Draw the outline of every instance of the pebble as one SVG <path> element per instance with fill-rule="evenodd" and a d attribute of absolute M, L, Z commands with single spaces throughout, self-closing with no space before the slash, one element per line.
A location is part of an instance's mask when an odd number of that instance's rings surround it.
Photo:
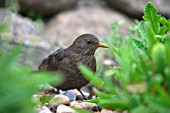
<path fill-rule="evenodd" d="M 56 113 L 75 113 L 75 111 L 69 107 L 65 105 L 59 105 L 57 108 Z"/>
<path fill-rule="evenodd" d="M 46 84 L 42 87 L 43 91 L 44 91 L 48 93 L 57 93 L 57 89 L 48 84 Z"/>
<path fill-rule="evenodd" d="M 89 109 L 93 109 L 94 107 L 98 107 L 97 104 L 88 102 L 83 102 L 79 104 L 82 106 L 83 106 L 83 108 Z"/>
<path fill-rule="evenodd" d="M 76 96 L 72 90 L 69 90 L 65 92 L 64 95 L 66 95 L 69 99 L 71 101 L 75 100 Z"/>
<path fill-rule="evenodd" d="M 79 101 L 83 101 L 84 99 L 85 98 L 81 95 L 77 95 L 75 99 L 75 100 Z"/>
<path fill-rule="evenodd" d="M 31 99 L 33 103 L 38 104 L 36 105 L 40 105 L 41 101 L 40 103 L 40 95 L 36 94 L 35 93 L 32 97 L 32 99 Z"/>
<path fill-rule="evenodd" d="M 98 105 L 94 103 L 86 102 L 80 102 L 80 103 L 76 101 L 72 101 L 71 103 L 70 101 L 70 105 L 77 108 L 90 109 L 92 110 L 95 109 L 95 111 L 98 110 L 99 109 Z M 98 109 L 97 109 L 97 108 L 98 108 Z"/>
<path fill-rule="evenodd" d="M 71 103 L 70 101 L 70 106 L 74 106 L 79 104 L 80 103 L 76 101 L 72 101 Z"/>
<path fill-rule="evenodd" d="M 49 109 L 48 107 L 44 106 L 42 106 L 41 111 L 40 109 L 39 113 L 52 113 Z"/>
<path fill-rule="evenodd" d="M 69 104 L 69 100 L 70 101 L 68 97 L 64 95 L 56 95 L 50 100 L 49 104 L 55 106 L 55 107 L 61 104 Z"/>
<path fill-rule="evenodd" d="M 102 113 L 120 113 L 120 112 L 116 110 L 114 111 L 106 109 L 102 109 L 101 112 Z"/>

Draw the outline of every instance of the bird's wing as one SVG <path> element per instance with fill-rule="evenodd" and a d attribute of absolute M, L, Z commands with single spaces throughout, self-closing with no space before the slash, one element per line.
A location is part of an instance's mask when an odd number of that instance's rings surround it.
<path fill-rule="evenodd" d="M 50 55 L 45 59 L 44 59 L 40 65 L 39 65 L 38 69 L 41 70 L 47 70 L 54 71 L 58 70 L 58 66 L 60 61 L 64 59 L 66 55 L 65 54 L 64 49 L 58 49 L 58 50 L 54 52 L 54 53 Z"/>

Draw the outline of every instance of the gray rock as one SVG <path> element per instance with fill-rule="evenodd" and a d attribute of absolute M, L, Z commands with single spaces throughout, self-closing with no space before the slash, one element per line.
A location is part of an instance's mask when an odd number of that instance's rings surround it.
<path fill-rule="evenodd" d="M 75 5 L 75 4 L 77 0 L 40 0 L 42 1 L 38 0 L 19 0 L 21 5 L 21 9 L 23 12 L 27 12 L 31 10 L 32 10 L 40 14 L 45 15 L 52 15 L 64 10 L 68 9 Z"/>
<path fill-rule="evenodd" d="M 39 29 L 40 31 L 38 24 L 35 23 L 29 19 L 21 16 L 21 15 L 14 13 L 13 13 L 8 10 L 1 8 L 0 9 L 0 21 L 1 23 L 6 22 L 9 24 L 8 33 L 7 32 L 8 38 L 9 38 L 11 42 L 16 42 L 22 44 L 24 44 L 28 46 L 36 46 L 48 49 L 51 47 L 49 43 L 45 40 L 43 40 L 43 36 L 39 34 Z M 2 35 L 2 39 L 6 37 L 3 37 Z"/>
<path fill-rule="evenodd" d="M 1 8 L 0 9 L 0 23 L 7 23 L 9 26 L 7 31 L 3 33 L 0 34 L 0 35 L 2 42 L 9 42 L 7 46 L 6 44 L 6 48 L 11 48 L 17 44 L 25 45 L 23 47 L 23 53 L 21 56 L 20 62 L 23 64 L 31 65 L 33 68 L 37 68 L 37 66 L 41 61 L 44 57 L 44 56 L 48 55 L 51 50 L 52 50 L 52 46 L 50 44 L 47 40 L 45 40 L 44 36 L 40 34 L 40 26 L 39 26 L 35 23 L 29 19 L 21 16 L 21 15 L 14 13 L 13 13 L 8 10 Z"/>
<path fill-rule="evenodd" d="M 44 35 L 49 37 L 48 39 L 51 43 L 55 44 L 56 43 L 61 46 L 67 46 L 71 44 L 75 38 L 84 33 L 90 33 L 94 34 L 100 38 L 107 37 L 111 32 L 111 22 L 115 22 L 123 20 L 125 21 L 125 23 L 121 28 L 120 34 L 125 34 L 127 30 L 127 26 L 132 23 L 131 20 L 124 15 L 117 13 L 119 12 L 108 10 L 110 9 L 102 8 L 86 8 L 84 7 L 73 11 L 69 11 L 61 13 L 55 17 L 51 19 L 51 21 L 46 25 L 42 31 L 43 34 L 44 32 Z"/>
<path fill-rule="evenodd" d="M 141 18 L 142 14 L 143 16 L 143 11 L 146 3 L 148 2 L 152 2 L 158 9 L 158 10 L 161 14 L 166 16 L 169 17 L 170 17 L 170 0 L 106 0 L 111 7 L 112 5 L 112 7 L 117 9 L 129 15 L 134 17 Z"/>
<path fill-rule="evenodd" d="M 105 1 L 103 0 L 78 0 L 77 7 L 77 8 L 88 7 L 96 7 L 94 8 L 99 7 L 107 7 L 107 5 Z"/>
<path fill-rule="evenodd" d="M 53 106 L 57 106 L 61 104 L 68 104 L 69 102 L 69 98 L 67 96 L 63 95 L 56 95 L 50 100 L 49 104 Z"/>
<path fill-rule="evenodd" d="M 18 0 L 19 1 L 20 11 L 23 13 L 27 14 L 31 11 L 33 11 L 38 14 L 45 15 L 53 15 L 61 11 L 68 9 L 72 7 L 76 4 L 77 0 Z M 4 6 L 5 2 L 5 0 L 0 0 L 0 6 Z M 15 1 L 16 3 L 17 1 L 17 0 Z"/>

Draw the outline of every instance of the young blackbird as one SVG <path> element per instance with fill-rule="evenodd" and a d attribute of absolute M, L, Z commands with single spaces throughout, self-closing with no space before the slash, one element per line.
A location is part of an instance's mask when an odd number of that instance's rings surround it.
<path fill-rule="evenodd" d="M 73 44 L 67 48 L 63 49 L 59 49 L 42 61 L 42 62 L 37 69 L 42 70 L 57 71 L 62 73 L 65 77 L 65 81 L 59 86 L 54 86 L 55 88 L 63 90 L 76 89 L 78 89 L 84 98 L 85 97 L 80 90 L 80 88 L 88 84 L 90 82 L 82 75 L 77 66 L 77 64 L 82 63 L 87 66 L 93 71 L 95 72 L 96 70 L 96 61 L 94 55 L 95 51 L 98 47 L 107 48 L 107 45 L 100 43 L 96 36 L 95 36 L 91 34 L 84 34 L 80 36 L 73 42 Z"/>

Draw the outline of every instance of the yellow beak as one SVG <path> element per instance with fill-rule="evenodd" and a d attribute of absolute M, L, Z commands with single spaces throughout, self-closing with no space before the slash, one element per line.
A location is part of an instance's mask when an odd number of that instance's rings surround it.
<path fill-rule="evenodd" d="M 108 46 L 106 44 L 102 43 L 99 42 L 97 45 L 97 47 L 108 48 Z"/>

